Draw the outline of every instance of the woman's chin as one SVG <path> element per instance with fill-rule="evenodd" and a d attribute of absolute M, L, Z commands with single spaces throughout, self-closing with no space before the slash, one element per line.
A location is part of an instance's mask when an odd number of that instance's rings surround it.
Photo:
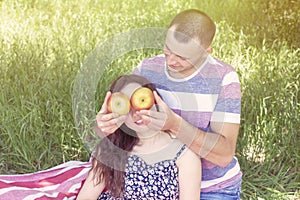
<path fill-rule="evenodd" d="M 142 122 L 137 121 L 137 122 L 132 123 L 128 124 L 126 124 L 128 127 L 138 133 L 143 133 L 149 131 L 149 127 Z"/>

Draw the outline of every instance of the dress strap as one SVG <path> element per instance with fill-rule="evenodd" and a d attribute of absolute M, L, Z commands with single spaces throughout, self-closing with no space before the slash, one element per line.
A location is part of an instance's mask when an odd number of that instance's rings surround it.
<path fill-rule="evenodd" d="M 183 145 L 177 153 L 174 159 L 176 161 L 182 154 L 187 147 L 186 145 Z"/>

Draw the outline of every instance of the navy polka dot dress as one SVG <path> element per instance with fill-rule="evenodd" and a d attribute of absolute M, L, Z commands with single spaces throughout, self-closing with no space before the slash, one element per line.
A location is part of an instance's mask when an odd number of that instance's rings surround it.
<path fill-rule="evenodd" d="M 104 192 L 97 200 L 133 200 L 131 199 L 146 200 L 169 199 L 175 200 L 179 199 L 179 192 L 178 169 L 176 163 L 177 158 L 180 156 L 186 147 L 183 143 L 177 152 L 176 156 L 171 159 L 163 160 L 152 164 L 148 164 L 145 160 L 140 157 L 136 155 L 131 155 L 129 156 L 125 171 L 125 190 L 123 196 L 117 198 L 112 196 L 109 191 Z"/>

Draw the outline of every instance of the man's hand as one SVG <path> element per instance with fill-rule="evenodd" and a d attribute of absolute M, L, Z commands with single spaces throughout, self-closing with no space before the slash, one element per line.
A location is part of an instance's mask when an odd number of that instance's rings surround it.
<path fill-rule="evenodd" d="M 111 94 L 111 92 L 107 92 L 104 101 L 100 110 L 96 117 L 96 124 L 94 129 L 96 133 L 97 133 L 99 137 L 104 137 L 109 135 L 119 128 L 125 121 L 126 119 L 126 115 L 120 115 L 116 113 L 108 113 L 107 107 L 108 99 L 110 98 Z"/>
<path fill-rule="evenodd" d="M 158 111 L 153 109 L 149 110 L 142 110 L 137 112 L 142 118 L 145 123 L 146 124 L 147 124 L 150 129 L 155 130 L 169 130 L 173 129 L 177 126 L 176 124 L 176 120 L 178 120 L 179 116 L 174 113 L 168 106 L 159 96 L 155 91 L 153 93 L 158 107 Z"/>

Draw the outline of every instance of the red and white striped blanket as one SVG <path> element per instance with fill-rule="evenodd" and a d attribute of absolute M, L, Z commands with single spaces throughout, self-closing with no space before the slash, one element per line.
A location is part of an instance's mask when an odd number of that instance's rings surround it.
<path fill-rule="evenodd" d="M 71 200 L 75 199 L 89 171 L 91 166 L 90 162 L 70 161 L 65 163 L 46 170 L 28 174 L 12 175 L 0 175 L 0 200 L 47 200 L 51 199 L 62 200 Z"/>

